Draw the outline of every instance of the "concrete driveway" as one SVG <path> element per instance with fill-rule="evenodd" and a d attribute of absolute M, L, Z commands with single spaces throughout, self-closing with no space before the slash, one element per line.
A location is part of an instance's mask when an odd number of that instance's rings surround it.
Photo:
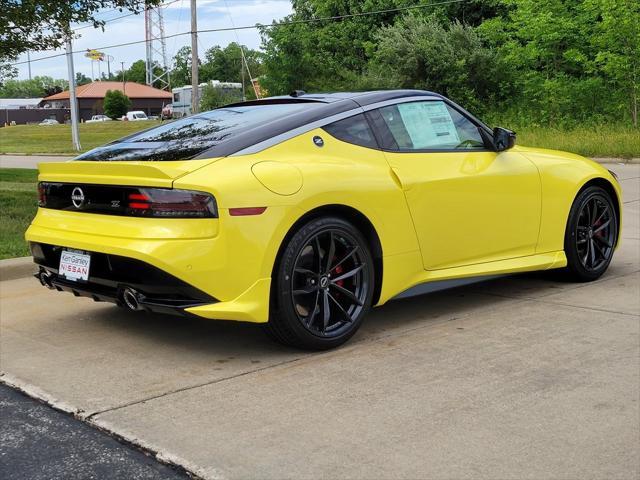
<path fill-rule="evenodd" d="M 394 302 L 375 310 L 358 333 L 344 348 L 320 354 L 303 353 L 272 344 L 255 325 L 128 313 L 111 306 L 43 289 L 31 278 L 1 282 L 0 347 L 2 379 L 140 445 L 206 478 L 343 478 L 358 479 L 599 478 L 638 479 L 640 467 L 640 165 L 612 165 L 623 181 L 625 217 L 622 243 L 606 276 L 591 284 L 562 283 L 542 274 L 513 276 L 473 286 Z"/>

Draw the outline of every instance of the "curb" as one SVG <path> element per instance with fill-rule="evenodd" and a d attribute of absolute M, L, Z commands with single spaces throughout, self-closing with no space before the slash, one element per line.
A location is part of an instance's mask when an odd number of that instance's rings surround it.
<path fill-rule="evenodd" d="M 190 465 L 190 462 L 184 461 L 180 458 L 154 448 L 142 440 L 130 435 L 121 434 L 108 426 L 92 420 L 90 415 L 85 415 L 83 411 L 76 408 L 65 402 L 59 400 L 36 386 L 23 381 L 6 372 L 0 372 L 0 383 L 21 393 L 55 410 L 69 415 L 88 426 L 102 432 L 116 440 L 121 444 L 137 450 L 165 465 L 195 480 L 210 478 L 214 480 L 223 478 L 219 475 L 212 475 L 195 465 Z"/>
<path fill-rule="evenodd" d="M 592 160 L 602 164 L 640 164 L 640 157 L 628 158 L 601 157 L 603 158 L 592 158 Z"/>
<path fill-rule="evenodd" d="M 7 281 L 21 278 L 25 278 L 31 275 L 35 272 L 36 268 L 31 256 L 27 257 L 23 257 L 1 260 L 0 261 L 0 281 Z"/>

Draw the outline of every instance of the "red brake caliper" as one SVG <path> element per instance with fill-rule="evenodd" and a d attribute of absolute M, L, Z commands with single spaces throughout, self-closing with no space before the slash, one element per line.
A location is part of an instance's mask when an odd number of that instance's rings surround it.
<path fill-rule="evenodd" d="M 340 275 L 344 270 L 341 264 L 335 268 L 335 273 L 338 275 Z M 344 284 L 344 280 L 340 280 L 336 282 L 336 284 L 343 288 Z"/>

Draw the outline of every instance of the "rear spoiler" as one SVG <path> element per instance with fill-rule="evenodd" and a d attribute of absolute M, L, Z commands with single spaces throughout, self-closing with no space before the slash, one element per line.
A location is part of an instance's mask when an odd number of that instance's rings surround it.
<path fill-rule="evenodd" d="M 45 163 L 39 163 L 39 180 L 64 183 L 83 183 L 113 185 L 147 186 L 171 188 L 175 180 L 217 159 L 207 159 L 205 160 L 198 160 L 162 162 L 112 162 L 76 161 Z"/>

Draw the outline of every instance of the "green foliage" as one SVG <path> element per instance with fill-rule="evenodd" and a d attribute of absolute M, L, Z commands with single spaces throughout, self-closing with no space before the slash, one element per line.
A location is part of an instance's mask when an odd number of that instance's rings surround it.
<path fill-rule="evenodd" d="M 141 59 L 132 63 L 129 69 L 124 70 L 124 77 L 126 81 L 142 84 L 146 84 L 146 61 Z M 154 67 L 154 74 L 158 76 L 163 73 L 163 69 L 159 65 L 155 64 Z M 121 80 L 123 73 L 122 71 L 115 75 L 112 76 L 113 80 Z M 159 88 L 162 86 L 159 81 L 152 86 Z M 103 73 L 104 80 L 109 78 Z"/>
<path fill-rule="evenodd" d="M 500 112 L 501 116 L 540 125 L 563 126 L 614 121 L 638 124 L 638 98 L 640 91 L 640 2 L 636 0 L 470 0 L 460 3 L 336 20 L 284 25 L 278 22 L 261 30 L 264 52 L 262 85 L 272 94 L 286 94 L 295 89 L 311 91 L 354 90 L 368 88 L 427 88 L 450 96 L 475 112 Z M 427 0 L 293 0 L 293 12 L 285 21 L 298 21 L 431 3 Z"/>
<path fill-rule="evenodd" d="M 75 82 L 77 86 L 84 85 L 90 83 L 91 83 L 92 80 L 81 72 L 76 72 L 75 77 Z"/>
<path fill-rule="evenodd" d="M 458 102 L 475 111 L 482 111 L 487 104 L 494 104 L 499 97 L 503 80 L 503 67 L 496 52 L 486 47 L 475 30 L 456 21 L 444 26 L 434 17 L 407 16 L 398 20 L 394 25 L 380 29 L 374 38 L 377 44 L 377 48 L 370 61 L 370 70 L 362 85 L 371 88 L 415 88 L 436 91 Z"/>
<path fill-rule="evenodd" d="M 242 82 L 244 79 L 244 85 L 247 92 L 252 91 L 251 80 L 247 71 L 247 67 L 243 65 L 243 54 L 252 77 L 255 78 L 262 74 L 262 65 L 261 60 L 262 54 L 258 51 L 250 49 L 235 42 L 233 42 L 223 48 L 215 46 L 205 51 L 204 60 L 201 64 L 199 74 L 201 82 L 207 82 L 213 80 L 218 80 L 222 82 Z"/>
<path fill-rule="evenodd" d="M 18 58 L 10 58 L 0 55 L 0 89 L 4 84 L 4 82 L 17 76 L 18 72 L 17 68 L 5 62 L 15 62 Z"/>
<path fill-rule="evenodd" d="M 374 36 L 380 28 L 392 24 L 398 13 L 391 12 L 382 14 L 352 17 L 341 21 L 329 21 L 284 25 L 275 21 L 276 26 L 262 29 L 263 48 L 265 53 L 263 86 L 272 94 L 286 94 L 296 89 L 312 91 L 352 90 L 354 85 L 366 70 L 369 53 L 375 49 Z M 383 10 L 426 2 L 411 0 L 293 0 L 294 13 L 284 18 L 283 21 L 298 21 L 325 17 L 356 14 L 364 12 Z"/>
<path fill-rule="evenodd" d="M 242 99 L 239 93 L 226 92 L 209 84 L 202 89 L 202 97 L 200 101 L 200 111 L 205 111 L 220 107 L 231 103 L 241 101 Z"/>
<path fill-rule="evenodd" d="M 125 71 L 125 77 L 126 81 L 134 82 L 142 84 L 146 84 L 146 65 L 144 60 L 139 60 L 132 63 L 130 68 Z"/>
<path fill-rule="evenodd" d="M 636 113 L 637 109 L 638 75 L 640 65 L 640 34 L 637 29 L 640 18 L 640 2 L 633 0 L 502 0 L 511 7 L 507 14 L 484 21 L 477 29 L 511 69 L 512 102 L 504 102 L 502 108 L 513 118 L 527 118 L 536 123 L 567 126 L 588 122 L 601 122 L 609 119 L 626 120 L 634 116 L 631 98 L 636 94 Z"/>
<path fill-rule="evenodd" d="M 600 21 L 597 25 L 591 38 L 591 45 L 596 48 L 595 64 L 612 83 L 619 86 L 623 97 L 627 98 L 627 104 L 634 126 L 638 128 L 638 104 L 640 93 L 640 2 L 636 0 L 588 0 L 584 3 L 600 15 Z"/>
<path fill-rule="evenodd" d="M 101 9 L 116 8 L 121 11 L 126 10 L 137 12 L 143 11 L 146 3 L 153 6 L 160 4 L 162 0 L 84 0 L 64 1 L 36 0 L 4 0 L 2 4 L 2 15 L 0 15 L 0 32 L 2 32 L 2 50 L 0 57 L 15 57 L 28 50 L 34 51 L 60 48 L 64 43 L 66 35 L 73 34 L 69 24 L 92 23 L 96 29 L 104 26 L 105 21 L 95 18 Z"/>
<path fill-rule="evenodd" d="M 200 83 L 216 80 L 223 82 L 235 82 L 239 83 L 243 81 L 248 98 L 255 98 L 251 82 L 246 66 L 243 66 L 242 59 L 243 52 L 251 74 L 254 79 L 262 74 L 262 52 L 250 49 L 235 42 L 233 42 L 223 48 L 216 45 L 205 51 L 204 58 L 199 60 L 199 79 Z M 191 48 L 186 46 L 179 49 L 173 60 L 173 67 L 171 71 L 171 83 L 175 88 L 191 84 Z"/>
<path fill-rule="evenodd" d="M 170 75 L 172 87 L 180 87 L 191 84 L 191 48 L 187 46 L 182 46 L 173 58 L 173 64 Z"/>
<path fill-rule="evenodd" d="M 68 83 L 66 80 L 56 79 L 46 76 L 37 76 L 30 80 L 18 80 L 10 79 L 5 81 L 0 88 L 0 98 L 38 98 L 53 94 L 68 88 Z"/>
<path fill-rule="evenodd" d="M 124 93 L 119 90 L 108 90 L 105 95 L 103 106 L 105 114 L 113 119 L 121 117 L 126 114 L 131 105 L 131 101 Z"/>

